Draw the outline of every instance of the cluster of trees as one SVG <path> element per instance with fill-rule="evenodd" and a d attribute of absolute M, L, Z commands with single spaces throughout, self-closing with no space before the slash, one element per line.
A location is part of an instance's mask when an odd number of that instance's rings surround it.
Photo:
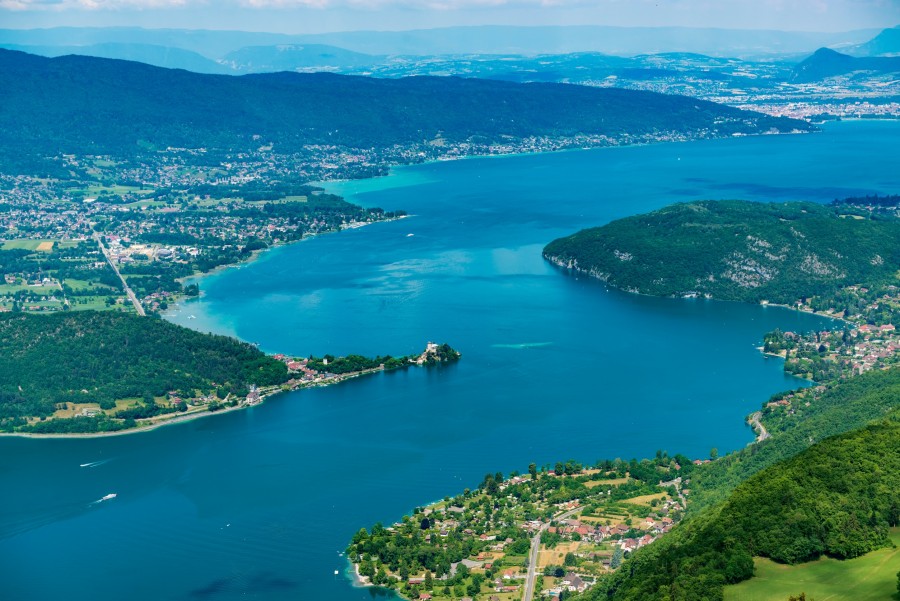
<path fill-rule="evenodd" d="M 310 196 L 315 192 L 322 192 L 323 188 L 312 186 L 298 179 L 288 177 L 283 179 L 274 179 L 258 180 L 237 184 L 216 184 L 210 183 L 196 184 L 186 189 L 185 193 L 191 196 L 211 197 L 216 199 L 233 198 L 240 198 L 244 200 L 253 202 L 271 200 L 276 200 L 290 196 Z M 157 193 L 165 193 L 165 190 L 157 190 Z"/>
<path fill-rule="evenodd" d="M 788 304 L 809 297 L 834 295 L 840 288 L 852 284 L 876 285 L 892 280 L 900 260 L 900 219 L 843 218 L 841 208 L 810 203 L 757 203 L 741 201 L 702 201 L 673 205 L 651 213 L 629 217 L 553 241 L 544 248 L 544 256 L 564 264 L 577 263 L 577 268 L 603 278 L 616 287 L 658 296 L 709 295 L 719 299 L 758 302 L 764 300 Z"/>
<path fill-rule="evenodd" d="M 584 599 L 638 600 L 721 599 L 724 585 L 744 580 L 753 576 L 753 556 L 762 556 L 789 563 L 811 560 L 825 554 L 839 558 L 856 557 L 888 543 L 888 528 L 900 524 L 900 453 L 896 444 L 900 437 L 900 414 L 894 413 L 892 417 L 865 428 L 824 440 L 796 456 L 759 472 L 738 487 L 725 502 L 688 520 L 659 542 L 636 552 L 626 565 L 586 594 Z"/>
<path fill-rule="evenodd" d="M 101 407 L 111 408 L 117 398 L 149 398 L 145 411 L 154 412 L 152 399 L 176 390 L 182 397 L 189 398 L 201 392 L 245 393 L 250 384 L 262 386 L 282 383 L 288 379 L 286 365 L 268 357 L 253 346 L 228 337 L 200 333 L 154 318 L 144 318 L 124 313 L 84 311 L 42 315 L 8 314 L 0 316 L 0 429 L 25 429 L 24 417 L 49 417 L 60 403 L 100 402 Z M 69 431 L 85 421 L 52 420 L 32 427 L 36 431 L 58 428 Z M 126 412 L 120 418 L 127 419 L 145 416 Z"/>
<path fill-rule="evenodd" d="M 415 355 L 397 357 L 393 357 L 389 355 L 370 358 L 361 355 L 351 354 L 344 357 L 337 357 L 327 354 L 320 358 L 312 356 L 308 360 L 307 366 L 315 371 L 340 375 L 371 369 L 384 365 L 384 369 L 388 371 L 406 367 L 412 365 L 411 360 L 416 359 Z M 440 344 L 436 353 L 429 353 L 426 364 L 433 365 L 439 362 L 455 361 L 459 359 L 460 354 L 447 344 Z"/>
<path fill-rule="evenodd" d="M 336 357 L 332 355 L 326 355 L 322 358 L 312 357 L 308 359 L 307 366 L 316 371 L 340 375 L 379 367 L 383 363 L 386 369 L 395 369 L 409 364 L 405 357 L 397 358 L 389 356 L 378 356 L 371 358 L 355 354 L 351 354 L 344 357 Z"/>
<path fill-rule="evenodd" d="M 443 343 L 438 346 L 435 352 L 429 352 L 426 358 L 426 362 L 430 364 L 438 362 L 444 363 L 456 361 L 460 358 L 461 354 L 447 344 Z"/>
<path fill-rule="evenodd" d="M 91 417 L 78 416 L 73 418 L 63 419 L 55 419 L 37 422 L 27 427 L 18 428 L 19 431 L 25 431 L 40 434 L 68 434 L 114 432 L 133 428 L 137 425 L 134 419 L 113 419 L 105 416 Z"/>

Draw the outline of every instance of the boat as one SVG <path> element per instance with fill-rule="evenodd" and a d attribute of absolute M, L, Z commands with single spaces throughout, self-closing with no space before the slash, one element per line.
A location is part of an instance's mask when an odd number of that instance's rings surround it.
<path fill-rule="evenodd" d="M 104 496 L 100 499 L 100 501 L 104 501 L 113 499 L 117 497 L 117 493 L 111 493 Z"/>

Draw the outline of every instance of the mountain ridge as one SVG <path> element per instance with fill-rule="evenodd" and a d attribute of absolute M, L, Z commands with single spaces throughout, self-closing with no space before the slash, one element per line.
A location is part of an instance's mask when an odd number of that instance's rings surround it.
<path fill-rule="evenodd" d="M 816 128 L 802 121 L 772 117 L 699 100 L 650 92 L 549 83 L 522 84 L 491 80 L 448 77 L 419 77 L 381 79 L 323 73 L 278 73 L 237 76 L 199 74 L 124 61 L 70 55 L 52 59 L 0 49 L 0 141 L 10 153 L 51 154 L 68 153 L 131 154 L 141 146 L 149 148 L 181 147 L 255 150 L 266 143 L 276 145 L 276 152 L 294 152 L 311 144 L 368 148 L 427 143 L 436 139 L 454 142 L 476 139 L 484 143 L 537 136 L 604 136 L 617 139 L 673 133 L 690 137 L 718 137 L 774 131 L 812 131 Z"/>
<path fill-rule="evenodd" d="M 127 28 L 58 28 L 31 30 L 0 29 L 0 43 L 27 45 L 87 45 L 105 42 L 140 43 L 180 47 L 216 60 L 245 46 L 288 44 L 328 44 L 356 52 L 379 55 L 483 54 L 551 54 L 586 51 L 628 55 L 677 51 L 709 53 L 721 56 L 738 56 L 810 52 L 815 47 L 864 44 L 880 33 L 880 29 L 865 29 L 842 32 L 808 32 L 765 30 L 674 27 L 624 27 L 581 25 L 563 26 L 491 26 L 449 27 L 400 31 L 365 31 L 301 34 L 229 31 Z"/>

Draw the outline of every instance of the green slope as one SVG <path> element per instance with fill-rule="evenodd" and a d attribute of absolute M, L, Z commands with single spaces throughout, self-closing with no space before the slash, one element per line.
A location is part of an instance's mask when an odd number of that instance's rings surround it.
<path fill-rule="evenodd" d="M 764 300 L 789 304 L 800 298 L 829 293 L 849 284 L 874 283 L 892 280 L 900 262 L 900 224 L 898 220 L 845 215 L 852 209 L 806 203 L 769 204 L 740 201 L 702 201 L 669 206 L 654 212 L 622 219 L 551 242 L 544 250 L 544 256 L 559 264 L 589 273 L 621 289 L 659 296 L 707 295 L 718 299 L 757 302 Z"/>
<path fill-rule="evenodd" d="M 286 365 L 268 357 L 253 346 L 228 337 L 199 333 L 159 319 L 115 312 L 84 311 L 39 315 L 9 313 L 0 315 L 0 431 L 23 425 L 22 417 L 51 415 L 57 403 L 111 402 L 116 399 L 165 395 L 168 391 L 209 392 L 221 387 L 226 392 L 242 393 L 250 384 L 267 385 L 287 381 Z"/>
<path fill-rule="evenodd" d="M 773 599 L 786 601 L 789 597 L 805 593 L 810 601 L 883 601 L 900 598 L 896 593 L 900 563 L 900 529 L 894 528 L 891 534 L 893 547 L 876 550 L 861 557 L 848 560 L 840 560 L 824 557 L 816 561 L 797 565 L 785 565 L 761 558 L 755 560 L 755 576 L 750 580 L 725 588 L 725 601 L 768 601 Z"/>
<path fill-rule="evenodd" d="M 896 412 L 891 419 L 825 440 L 795 456 L 760 471 L 736 488 L 725 502 L 690 519 L 654 545 L 641 549 L 615 574 L 587 593 L 586 599 L 642 600 L 683 600 L 722 599 L 724 585 L 739 582 L 753 576 L 753 556 L 768 557 L 781 562 L 796 563 L 815 559 L 824 554 L 839 558 L 853 558 L 889 544 L 888 529 L 900 524 L 900 423 Z"/>
<path fill-rule="evenodd" d="M 276 73 L 235 77 L 165 69 L 138 63 L 81 56 L 47 58 L 0 49 L 0 148 L 14 149 L 15 153 L 85 153 L 134 154 L 142 148 L 197 147 L 255 150 L 264 143 L 274 143 L 276 152 L 293 152 L 309 144 L 342 145 L 357 148 L 385 148 L 396 144 L 425 143 L 440 134 L 446 141 L 508 141 L 508 137 L 597 135 L 636 136 L 673 132 L 696 137 L 815 129 L 803 121 L 772 117 L 691 98 L 620 89 L 603 89 L 561 84 L 520 84 L 488 80 L 436 77 L 381 79 L 326 74 Z"/>

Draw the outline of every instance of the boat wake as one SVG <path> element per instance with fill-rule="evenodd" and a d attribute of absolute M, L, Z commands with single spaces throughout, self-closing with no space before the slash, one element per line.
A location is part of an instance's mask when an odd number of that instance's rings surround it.
<path fill-rule="evenodd" d="M 110 493 L 95 501 L 90 504 L 90 506 L 93 506 L 113 499 L 117 497 L 117 493 Z"/>
<path fill-rule="evenodd" d="M 500 343 L 491 345 L 494 348 L 521 349 L 540 348 L 550 346 L 554 343 L 550 342 L 534 342 L 532 343 L 522 343 L 508 344 Z"/>
<path fill-rule="evenodd" d="M 103 460 L 85 463 L 80 464 L 80 468 L 91 468 L 100 466 L 112 460 L 110 459 Z"/>

